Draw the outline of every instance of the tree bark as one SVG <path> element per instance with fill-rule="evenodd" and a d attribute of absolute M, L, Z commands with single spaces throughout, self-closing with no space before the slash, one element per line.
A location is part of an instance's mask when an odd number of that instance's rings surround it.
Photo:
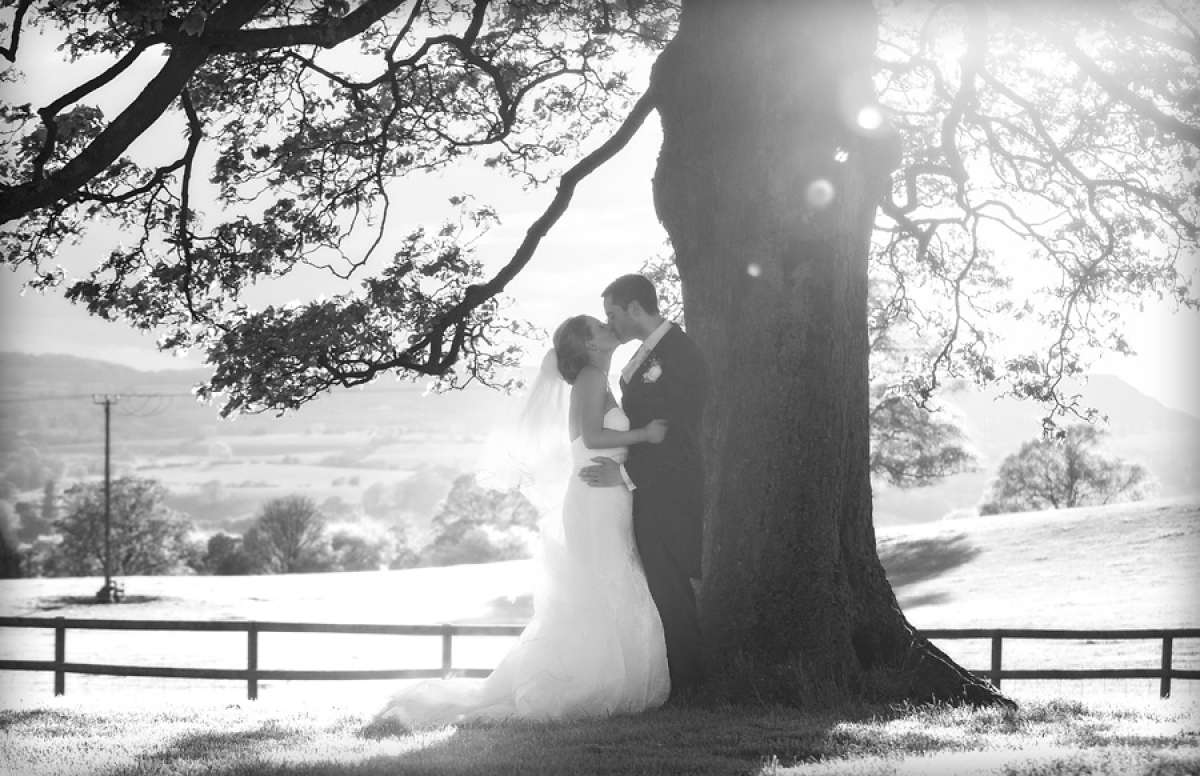
<path fill-rule="evenodd" d="M 761 697 L 804 703 L 847 697 L 1011 704 L 992 687 L 957 666 L 907 624 L 876 554 L 869 472 L 867 289 L 868 250 L 876 206 L 899 155 L 888 129 L 859 126 L 859 110 L 875 105 L 870 73 L 877 23 L 870 0 L 684 0 L 678 33 L 655 66 L 652 84 L 665 135 L 654 181 L 656 211 L 672 239 L 683 288 L 687 326 L 708 360 L 713 381 L 706 421 L 707 498 L 705 568 L 701 613 L 712 674 L 709 688 L 718 698 Z"/>

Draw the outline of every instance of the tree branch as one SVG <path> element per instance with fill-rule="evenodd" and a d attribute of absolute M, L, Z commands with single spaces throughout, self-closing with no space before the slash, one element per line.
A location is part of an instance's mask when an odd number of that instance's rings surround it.
<path fill-rule="evenodd" d="M 184 258 L 186 270 L 183 280 L 183 289 L 187 307 L 193 320 L 203 320 L 208 323 L 212 322 L 207 315 L 197 312 L 194 302 L 192 290 L 193 272 L 193 261 L 191 231 L 188 225 L 191 219 L 190 206 L 190 188 L 195 156 L 203 135 L 203 126 L 193 104 L 189 89 L 184 89 L 180 98 L 188 121 L 189 131 L 187 151 L 184 157 L 184 170 L 180 193 L 180 208 L 177 232 L 180 250 Z"/>
<path fill-rule="evenodd" d="M 16 9 L 13 22 L 13 29 L 11 37 L 11 44 L 8 46 L 0 46 L 0 55 L 14 63 L 17 52 L 25 14 L 32 4 L 32 0 L 20 0 Z"/>
<path fill-rule="evenodd" d="M 1200 127 L 1190 125 L 1161 111 L 1153 102 L 1140 96 L 1108 73 L 1096 62 L 1075 45 L 1072 35 L 1047 24 L 1041 30 L 1044 35 L 1056 45 L 1086 74 L 1108 93 L 1118 100 L 1124 103 L 1155 124 L 1160 130 L 1200 149 Z"/>
<path fill-rule="evenodd" d="M 54 119 L 64 108 L 79 101 L 88 95 L 109 83 L 133 64 L 143 52 L 163 41 L 160 36 L 151 36 L 137 41 L 132 49 L 117 62 L 96 77 L 65 94 L 38 111 L 46 128 L 46 137 L 41 150 L 33 163 L 32 181 L 41 181 L 45 176 L 45 166 L 52 156 L 57 140 L 57 124 Z"/>
<path fill-rule="evenodd" d="M 1115 29 L 1125 33 L 1151 39 L 1194 57 L 1200 42 L 1195 36 L 1189 38 L 1145 21 L 1120 9 L 1116 4 L 1097 3 L 1095 8 L 1111 20 Z M 1180 17 L 1181 22 L 1187 23 Z M 1179 13 L 1171 9 L 1173 13 Z"/>
<path fill-rule="evenodd" d="M 119 157 L 128 146 L 159 119 L 186 86 L 195 72 L 207 59 L 210 52 L 199 39 L 181 34 L 163 67 L 121 114 L 99 133 L 87 147 L 58 170 L 42 179 L 15 186 L 0 192 L 0 223 L 6 223 L 72 196 Z M 210 27 L 216 30 L 239 28 L 253 19 L 270 0 L 247 1 L 223 5 L 210 19 Z"/>
<path fill-rule="evenodd" d="M 472 287 L 461 302 L 449 310 L 433 323 L 428 333 L 417 339 L 396 361 L 410 360 L 417 354 L 432 346 L 435 340 L 439 341 L 449 327 L 462 324 L 474 309 L 500 293 L 506 286 L 531 260 L 540 242 L 567 209 L 578 183 L 616 155 L 636 133 L 655 106 L 655 99 L 652 90 L 648 90 L 635 104 L 624 122 L 607 141 L 563 174 L 555 195 L 543 214 L 529 228 L 525 238 L 508 263 L 489 281 L 483 285 Z M 448 369 L 452 361 L 445 364 Z"/>
<path fill-rule="evenodd" d="M 404 4 L 408 0 L 367 0 L 345 16 L 322 24 L 289 25 L 284 27 L 255 29 L 240 29 L 230 32 L 219 33 L 206 31 L 201 39 L 211 48 L 225 52 L 249 52 L 308 45 L 331 48 L 364 32 L 372 25 Z M 418 14 L 423 3 L 417 2 L 411 12 L 413 16 Z M 477 4 L 487 5 L 488 0 L 477 0 Z"/>

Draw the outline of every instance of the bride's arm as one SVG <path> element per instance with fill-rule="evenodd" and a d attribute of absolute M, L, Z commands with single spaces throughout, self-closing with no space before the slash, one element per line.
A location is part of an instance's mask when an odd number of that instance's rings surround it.
<path fill-rule="evenodd" d="M 581 371 L 572 387 L 572 404 L 578 409 L 581 435 L 587 449 L 600 449 L 644 443 L 661 443 L 665 430 L 665 423 L 656 420 L 644 427 L 628 431 L 620 431 L 603 428 L 607 383 L 606 375 L 598 368 L 587 366 Z"/>

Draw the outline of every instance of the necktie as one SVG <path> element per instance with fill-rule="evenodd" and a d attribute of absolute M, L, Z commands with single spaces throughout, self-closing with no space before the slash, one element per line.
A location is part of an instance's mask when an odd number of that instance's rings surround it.
<path fill-rule="evenodd" d="M 638 347 L 634 355 L 623 369 L 621 374 L 624 381 L 629 383 L 634 373 L 644 360 L 649 353 L 649 349 L 643 344 Z"/>

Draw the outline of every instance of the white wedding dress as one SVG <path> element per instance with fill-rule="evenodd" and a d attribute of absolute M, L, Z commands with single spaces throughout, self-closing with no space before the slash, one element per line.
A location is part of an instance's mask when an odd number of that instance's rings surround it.
<path fill-rule="evenodd" d="M 492 673 L 485 679 L 457 678 L 425 681 L 395 693 L 376 719 L 396 720 L 411 728 L 432 727 L 471 720 L 526 719 L 567 719 L 643 711 L 665 703 L 670 689 L 664 639 L 660 619 L 647 587 L 632 531 L 632 495 L 625 487 L 591 488 L 572 475 L 560 507 L 541 519 L 532 620 Z M 571 443 L 572 471 L 578 471 L 600 455 L 624 461 L 626 449 L 588 450 L 579 437 Z M 604 427 L 628 431 L 629 421 L 619 407 L 605 413 Z"/>

